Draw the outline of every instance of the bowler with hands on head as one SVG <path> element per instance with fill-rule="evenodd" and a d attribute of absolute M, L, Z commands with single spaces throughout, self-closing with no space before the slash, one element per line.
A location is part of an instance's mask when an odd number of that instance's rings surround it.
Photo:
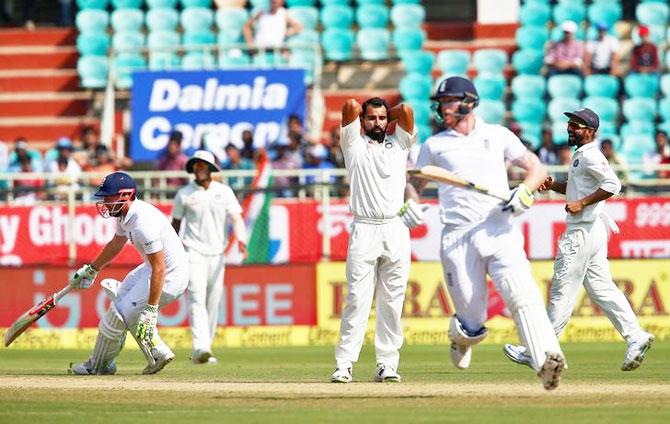
<path fill-rule="evenodd" d="M 609 233 L 619 231 L 615 222 L 604 211 L 604 201 L 620 191 L 621 183 L 594 141 L 599 125 L 599 115 L 587 108 L 577 111 L 564 113 L 569 119 L 567 126 L 569 146 L 578 147 L 572 156 L 567 181 L 556 181 L 549 175 L 538 190 L 543 191 L 552 190 L 566 195 L 567 229 L 558 242 L 558 252 L 555 262 L 547 311 L 556 334 L 560 335 L 567 324 L 575 305 L 579 289 L 583 284 L 589 297 L 603 310 L 609 319 L 628 344 L 621 370 L 626 371 L 634 370 L 640 366 L 655 337 L 642 329 L 626 297 L 613 282 L 607 258 L 607 244 Z M 503 351 L 511 360 L 528 366 L 529 360 L 525 347 L 506 344 Z"/>

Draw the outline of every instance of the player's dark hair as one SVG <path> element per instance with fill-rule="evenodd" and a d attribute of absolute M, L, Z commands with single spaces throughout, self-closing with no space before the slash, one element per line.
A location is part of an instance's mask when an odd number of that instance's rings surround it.
<path fill-rule="evenodd" d="M 601 141 L 601 146 L 605 145 L 609 145 L 611 148 L 613 145 L 613 144 L 612 140 L 608 139 L 605 139 Z"/>
<path fill-rule="evenodd" d="M 388 115 L 390 109 L 389 105 L 386 100 L 379 97 L 372 97 L 364 102 L 361 107 L 361 117 L 365 116 L 368 106 L 372 106 L 374 108 L 384 107 Z"/>

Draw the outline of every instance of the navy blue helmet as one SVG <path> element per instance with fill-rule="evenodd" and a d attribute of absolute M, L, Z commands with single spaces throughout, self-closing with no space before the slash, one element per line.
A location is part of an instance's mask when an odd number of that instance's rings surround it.
<path fill-rule="evenodd" d="M 107 202 L 103 200 L 96 202 L 96 206 L 99 214 L 105 218 L 114 217 L 120 217 L 124 212 L 124 206 L 128 204 L 135 198 L 137 188 L 135 182 L 131 176 L 122 172 L 114 172 L 105 177 L 94 196 L 98 197 L 115 196 L 119 196 L 114 199 Z"/>

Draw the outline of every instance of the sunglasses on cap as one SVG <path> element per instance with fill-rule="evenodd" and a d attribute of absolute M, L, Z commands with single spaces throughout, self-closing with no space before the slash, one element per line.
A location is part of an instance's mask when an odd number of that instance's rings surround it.
<path fill-rule="evenodd" d="M 591 127 L 583 123 L 577 121 L 571 120 L 569 120 L 567 124 L 575 127 L 579 129 L 590 129 Z"/>

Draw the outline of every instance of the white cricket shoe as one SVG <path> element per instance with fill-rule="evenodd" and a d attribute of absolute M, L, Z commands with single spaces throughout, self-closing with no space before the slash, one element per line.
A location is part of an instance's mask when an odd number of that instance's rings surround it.
<path fill-rule="evenodd" d="M 470 346 L 463 346 L 452 342 L 450 349 L 450 354 L 453 365 L 460 369 L 467 369 L 470 365 L 472 354 L 472 350 Z"/>
<path fill-rule="evenodd" d="M 538 373 L 538 375 L 541 379 L 546 390 L 552 390 L 558 387 L 561 375 L 565 367 L 565 359 L 561 353 L 555 353 L 547 352 L 546 359 L 541 369 Z"/>
<path fill-rule="evenodd" d="M 93 369 L 91 358 L 89 358 L 86 362 L 80 363 L 71 367 L 68 371 L 68 374 L 81 375 L 113 375 L 116 373 L 117 369 L 116 365 L 113 361 L 109 364 L 103 369 L 97 371 Z"/>
<path fill-rule="evenodd" d="M 401 377 L 396 370 L 389 366 L 384 364 L 377 364 L 374 380 L 376 382 L 390 382 L 397 383 L 401 381 Z"/>
<path fill-rule="evenodd" d="M 331 377 L 331 383 L 348 383 L 352 381 L 352 375 L 351 368 L 337 368 L 334 372 Z"/>
<path fill-rule="evenodd" d="M 204 351 L 196 350 L 193 355 L 192 359 L 192 363 L 195 364 L 208 364 L 210 359 L 213 358 L 212 353 L 208 351 Z M 215 357 L 213 361 L 216 361 Z"/>
<path fill-rule="evenodd" d="M 520 345 L 504 344 L 503 351 L 508 358 L 512 361 L 516 363 L 521 365 L 525 365 L 532 368 L 532 360 L 530 356 L 526 352 L 526 348 Z"/>
<path fill-rule="evenodd" d="M 639 368 L 654 340 L 654 335 L 645 332 L 645 337 L 640 341 L 633 342 L 628 345 L 624 361 L 621 367 L 622 371 L 631 371 Z"/>
<path fill-rule="evenodd" d="M 159 345 L 151 348 L 151 355 L 153 356 L 155 363 L 153 366 L 149 365 L 143 370 L 143 374 L 154 374 L 160 371 L 169 363 L 175 358 L 175 355 L 168 346 L 164 344 Z"/>

